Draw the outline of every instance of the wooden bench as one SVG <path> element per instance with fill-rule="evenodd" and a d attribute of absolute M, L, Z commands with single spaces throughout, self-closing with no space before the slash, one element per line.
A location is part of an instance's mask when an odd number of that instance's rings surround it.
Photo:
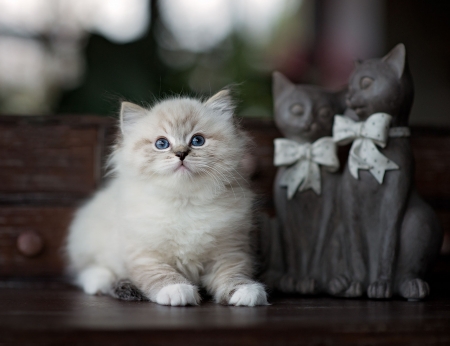
<path fill-rule="evenodd" d="M 116 130 L 114 119 L 91 116 L 64 116 L 32 117 L 0 116 L 0 342 L 58 344 L 101 343 L 116 344 L 167 344 L 194 343 L 202 345 L 219 344 L 322 344 L 410 344 L 450 344 L 450 244 L 450 129 L 413 128 L 411 138 L 416 160 L 416 183 L 420 192 L 436 209 L 446 234 L 446 240 L 441 257 L 430 279 L 432 284 L 432 296 L 424 302 L 348 300 L 323 297 L 272 297 L 272 306 L 252 309 L 225 307 L 206 302 L 200 307 L 172 308 L 149 303 L 133 303 L 117 301 L 107 297 L 93 297 L 85 295 L 64 282 L 64 262 L 61 248 L 74 210 L 102 183 L 103 164 Z M 273 139 L 280 136 L 272 121 L 246 119 L 241 122 L 255 139 L 256 170 L 252 181 L 261 198 L 261 207 L 273 215 L 271 192 L 275 169 L 272 164 L 273 154 Z"/>

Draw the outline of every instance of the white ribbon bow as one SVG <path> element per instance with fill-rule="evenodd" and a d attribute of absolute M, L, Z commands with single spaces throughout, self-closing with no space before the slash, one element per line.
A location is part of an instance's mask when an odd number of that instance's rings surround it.
<path fill-rule="evenodd" d="M 409 129 L 405 127 L 398 127 L 390 129 L 389 128 L 392 117 L 386 113 L 375 113 L 363 122 L 356 122 L 349 118 L 341 115 L 336 115 L 334 119 L 333 132 L 333 139 L 339 145 L 344 145 L 353 141 L 348 160 L 349 168 L 352 176 L 358 179 L 358 169 L 369 170 L 376 180 L 381 184 L 385 175 L 385 171 L 400 169 L 397 164 L 380 153 L 376 147 L 377 145 L 383 148 L 387 145 L 388 137 L 404 137 L 409 136 Z"/>
<path fill-rule="evenodd" d="M 280 181 L 280 185 L 288 187 L 287 191 L 288 199 L 291 199 L 295 195 L 296 191 L 302 191 L 310 188 L 320 195 L 321 191 L 321 178 L 319 165 L 323 166 L 330 171 L 336 171 L 339 167 L 339 161 L 336 154 L 336 146 L 332 137 L 323 137 L 313 143 L 300 144 L 292 140 L 279 138 L 274 140 L 275 148 L 275 153 L 274 162 L 275 166 L 289 166 L 285 171 Z"/>

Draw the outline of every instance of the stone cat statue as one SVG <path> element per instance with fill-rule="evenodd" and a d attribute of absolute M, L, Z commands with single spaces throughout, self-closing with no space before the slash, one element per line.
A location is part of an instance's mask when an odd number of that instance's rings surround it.
<path fill-rule="evenodd" d="M 273 90 L 276 125 L 285 138 L 275 140 L 275 164 L 279 167 L 274 184 L 274 199 L 277 218 L 265 223 L 266 234 L 262 239 L 266 241 L 265 252 L 266 267 L 271 267 L 263 279 L 270 288 L 289 293 L 311 294 L 328 291 L 327 284 L 335 270 L 332 266 L 340 266 L 336 261 L 330 261 L 330 244 L 335 227 L 332 221 L 336 219 L 335 211 L 339 174 L 335 173 L 340 166 L 336 154 L 336 147 L 331 137 L 334 115 L 343 111 L 345 107 L 345 101 L 341 93 L 328 92 L 317 86 L 293 84 L 280 73 L 276 72 L 273 75 Z M 334 253 L 332 257 L 343 257 Z M 339 248 L 333 247 L 339 253 Z"/>
<path fill-rule="evenodd" d="M 442 233 L 435 213 L 419 196 L 413 184 L 414 164 L 409 138 L 408 119 L 413 100 L 413 83 L 407 62 L 404 44 L 399 44 L 383 58 L 358 62 L 349 80 L 345 117 L 336 116 L 333 131 L 334 140 L 339 144 L 353 143 L 348 160 L 342 175 L 340 199 L 338 203 L 345 232 L 345 244 L 349 274 L 339 275 L 331 281 L 331 293 L 349 297 L 361 296 L 366 291 L 369 298 L 389 298 L 395 294 L 411 300 L 421 299 L 429 295 L 429 287 L 423 278 L 429 266 L 438 254 L 442 240 Z"/>

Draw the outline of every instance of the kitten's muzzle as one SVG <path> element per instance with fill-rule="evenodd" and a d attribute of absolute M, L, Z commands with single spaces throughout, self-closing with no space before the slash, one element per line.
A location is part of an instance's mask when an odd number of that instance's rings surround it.
<path fill-rule="evenodd" d="M 181 159 L 182 162 L 188 154 L 189 154 L 190 150 L 185 150 L 187 151 L 178 151 L 174 154 Z"/>

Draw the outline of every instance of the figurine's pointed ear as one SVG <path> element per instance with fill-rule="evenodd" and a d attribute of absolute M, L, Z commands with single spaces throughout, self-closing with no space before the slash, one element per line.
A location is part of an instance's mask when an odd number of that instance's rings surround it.
<path fill-rule="evenodd" d="M 223 89 L 214 95 L 204 102 L 205 106 L 218 112 L 222 113 L 222 115 L 228 118 L 232 118 L 233 117 L 236 106 L 232 96 L 231 89 Z"/>
<path fill-rule="evenodd" d="M 362 64 L 363 61 L 361 59 L 357 59 L 355 60 L 354 61 L 354 66 L 356 67 Z"/>
<path fill-rule="evenodd" d="M 120 115 L 120 127 L 123 134 L 128 133 L 133 126 L 140 118 L 144 117 L 147 112 L 147 110 L 135 104 L 128 102 L 122 102 L 121 106 Z"/>
<path fill-rule="evenodd" d="M 272 88 L 273 95 L 275 98 L 279 95 L 284 91 L 294 86 L 294 84 L 289 81 L 283 74 L 277 71 L 274 71 L 272 77 L 273 75 Z"/>
<path fill-rule="evenodd" d="M 400 43 L 395 46 L 387 55 L 382 58 L 382 61 L 388 63 L 395 72 L 398 79 L 402 77 L 405 68 L 406 58 L 406 50 L 404 44 Z"/>

